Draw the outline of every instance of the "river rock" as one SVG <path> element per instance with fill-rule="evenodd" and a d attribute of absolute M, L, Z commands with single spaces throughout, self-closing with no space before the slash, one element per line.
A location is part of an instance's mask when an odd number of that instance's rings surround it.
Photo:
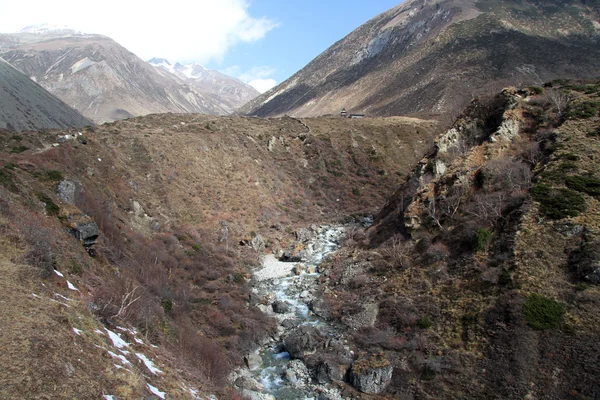
<path fill-rule="evenodd" d="M 285 377 L 292 386 L 296 388 L 305 388 L 310 381 L 310 375 L 308 370 L 306 366 L 302 361 L 298 360 L 291 360 L 288 364 L 284 373 Z"/>
<path fill-rule="evenodd" d="M 300 325 L 300 321 L 297 319 L 286 319 L 280 323 L 281 326 L 286 329 L 292 329 Z"/>
<path fill-rule="evenodd" d="M 296 264 L 292 270 L 295 275 L 300 275 L 304 272 L 306 267 L 305 266 L 304 264 L 299 263 L 297 264 Z"/>
<path fill-rule="evenodd" d="M 333 381 L 337 381 L 339 382 L 344 381 L 349 369 L 351 365 L 351 362 L 344 363 L 331 359 L 322 360 L 316 367 L 315 370 L 316 379 L 320 384 L 324 384 L 329 383 Z"/>
<path fill-rule="evenodd" d="M 264 385 L 263 385 L 256 380 L 254 378 L 245 376 L 240 376 L 242 377 L 237 378 L 234 383 L 236 387 L 240 388 L 241 389 L 246 389 L 254 391 L 260 391 L 264 390 Z"/>
<path fill-rule="evenodd" d="M 250 371 L 254 371 L 259 369 L 261 368 L 263 363 L 262 359 L 258 353 L 254 352 L 255 353 L 246 354 L 248 355 L 244 356 L 244 361 L 246 365 Z"/>
<path fill-rule="evenodd" d="M 314 353 L 317 349 L 323 345 L 326 339 L 318 329 L 312 326 L 301 326 L 292 332 L 285 338 L 284 343 L 285 350 L 289 353 L 292 358 L 297 358 L 301 359 L 307 355 Z"/>
<path fill-rule="evenodd" d="M 276 400 L 276 398 L 272 395 L 258 392 L 246 389 L 242 389 L 242 395 L 244 399 L 251 400 Z"/>
<path fill-rule="evenodd" d="M 289 302 L 280 300 L 276 300 L 276 301 L 272 303 L 272 308 L 274 312 L 279 314 L 283 314 L 291 312 L 291 305 Z"/>
<path fill-rule="evenodd" d="M 315 298 L 317 299 L 312 300 L 309 305 L 309 309 L 316 315 L 326 320 L 331 320 L 332 318 L 331 314 L 330 309 L 326 301 L 320 298 Z"/>
<path fill-rule="evenodd" d="M 305 228 L 301 228 L 295 232 L 296 239 L 298 242 L 305 243 L 309 242 L 314 236 L 314 232 L 309 229 Z"/>
<path fill-rule="evenodd" d="M 364 357 L 356 361 L 352 368 L 350 376 L 350 382 L 355 388 L 364 393 L 375 394 L 381 393 L 385 389 L 392 379 L 393 368 L 390 362 L 380 354 L 368 357 Z"/>

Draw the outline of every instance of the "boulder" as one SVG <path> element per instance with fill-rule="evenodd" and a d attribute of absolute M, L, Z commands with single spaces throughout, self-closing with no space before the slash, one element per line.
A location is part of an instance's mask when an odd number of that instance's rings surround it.
<path fill-rule="evenodd" d="M 323 348 L 323 345 L 326 340 L 323 334 L 316 327 L 310 326 L 300 326 L 286 337 L 284 341 L 284 347 L 291 357 L 301 359 L 307 355 L 315 353 L 318 348 Z"/>
<path fill-rule="evenodd" d="M 378 354 L 367 357 L 363 357 L 356 361 L 352 367 L 350 375 L 350 382 L 355 388 L 364 393 L 373 394 L 377 394 L 383 392 L 392 379 L 393 368 L 390 362 L 382 354 Z"/>
<path fill-rule="evenodd" d="M 276 301 L 272 303 L 272 308 L 274 312 L 279 314 L 283 314 L 291 312 L 291 304 L 288 302 L 280 300 Z"/>
<path fill-rule="evenodd" d="M 276 398 L 272 395 L 258 392 L 247 389 L 243 389 L 242 391 L 242 395 L 244 399 L 253 400 L 276 400 Z"/>
<path fill-rule="evenodd" d="M 314 235 L 314 231 L 304 228 L 302 228 L 295 232 L 296 240 L 298 242 L 303 243 L 307 243 L 312 239 Z"/>
<path fill-rule="evenodd" d="M 308 370 L 306 366 L 302 361 L 298 360 L 291 360 L 287 365 L 284 375 L 287 380 L 293 387 L 298 388 L 305 388 L 310 381 L 310 375 Z"/>
<path fill-rule="evenodd" d="M 265 248 L 265 243 L 263 237 L 259 234 L 257 234 L 251 241 L 252 248 L 257 252 L 260 253 L 264 252 Z"/>
<path fill-rule="evenodd" d="M 293 267 L 292 272 L 296 275 L 301 275 L 305 270 L 305 265 L 301 263 L 298 263 Z"/>
<path fill-rule="evenodd" d="M 88 248 L 95 244 L 100 233 L 98 226 L 95 222 L 89 222 L 85 223 L 76 223 L 73 229 L 73 233 L 77 239 L 81 241 L 86 248 Z"/>
<path fill-rule="evenodd" d="M 62 180 L 58 185 L 57 190 L 57 194 L 60 199 L 65 202 L 71 204 L 75 204 L 75 198 L 77 193 L 80 189 L 80 184 L 74 181 L 66 180 Z"/>
<path fill-rule="evenodd" d="M 248 354 L 244 357 L 244 361 L 246 365 L 250 371 L 254 371 L 259 369 L 262 368 L 263 361 L 259 354 L 256 352 Z"/>
<path fill-rule="evenodd" d="M 241 389 L 247 389 L 252 391 L 256 391 L 258 392 L 264 390 L 264 385 L 263 385 L 253 378 L 251 377 L 244 376 L 240 376 L 240 377 L 236 379 L 234 383 L 236 387 L 240 388 Z"/>
<path fill-rule="evenodd" d="M 327 359 L 322 361 L 315 367 L 315 373 L 317 381 L 321 384 L 325 384 L 334 381 L 340 382 L 344 380 L 348 371 L 350 367 L 351 363 L 341 363 L 338 361 L 331 359 Z"/>

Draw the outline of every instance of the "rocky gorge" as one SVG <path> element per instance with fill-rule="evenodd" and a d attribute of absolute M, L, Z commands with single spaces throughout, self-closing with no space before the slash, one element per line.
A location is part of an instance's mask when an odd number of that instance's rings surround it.
<path fill-rule="evenodd" d="M 332 400 L 343 399 L 339 385 L 345 381 L 351 382 L 354 387 L 365 393 L 380 393 L 391 380 L 392 369 L 391 364 L 377 355 L 372 359 L 355 361 L 355 352 L 348 343 L 344 326 L 331 320 L 317 292 L 322 289 L 318 280 L 322 271 L 319 267 L 323 260 L 338 249 L 346 237 L 346 230 L 352 226 L 313 226 L 296 231 L 296 240 L 287 251 L 281 251 L 279 260 L 272 253 L 262 257 L 262 268 L 254 272 L 251 294 L 251 303 L 255 304 L 266 314 L 276 319 L 278 324 L 277 333 L 263 342 L 260 348 L 245 356 L 245 368 L 238 369 L 229 378 L 241 391 L 249 399 L 311 399 Z M 365 218 L 363 224 L 367 226 L 372 222 L 372 218 Z M 261 237 L 253 243 L 261 242 Z"/>

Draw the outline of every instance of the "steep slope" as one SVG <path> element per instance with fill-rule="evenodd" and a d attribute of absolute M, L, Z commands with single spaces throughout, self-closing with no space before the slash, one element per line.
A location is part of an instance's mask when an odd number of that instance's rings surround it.
<path fill-rule="evenodd" d="M 390 366 L 387 387 L 379 385 L 380 393 L 388 398 L 485 399 L 535 399 L 599 398 L 600 356 L 598 314 L 600 310 L 599 219 L 600 83 L 574 84 L 554 81 L 553 88 L 507 89 L 497 96 L 478 100 L 462 113 L 453 127 L 439 137 L 434 145 L 376 217 L 373 225 L 364 232 L 355 231 L 349 242 L 366 246 L 349 246 L 332 260 L 322 279 L 325 284 L 319 312 L 348 326 L 352 346 L 362 359 L 377 358 L 379 365 Z M 362 365 L 363 371 L 352 369 L 349 375 L 376 374 L 378 365 Z"/>
<path fill-rule="evenodd" d="M 171 64 L 168 60 L 156 58 L 147 61 L 160 70 L 170 72 L 186 84 L 191 86 L 206 96 L 211 96 L 229 113 L 231 113 L 240 107 L 259 95 L 259 92 L 251 86 L 246 84 L 239 80 L 216 71 L 207 69 L 201 65 L 195 64 L 183 65 L 179 63 Z"/>
<path fill-rule="evenodd" d="M 2 56 L 11 64 L 52 93 L 87 117 L 99 123 L 152 113 L 163 112 L 225 114 L 229 111 L 210 95 L 204 95 L 198 91 L 169 76 L 162 75 L 154 68 L 109 38 L 103 36 L 83 34 L 65 30 L 30 33 L 6 34 L 14 42 L 4 44 Z"/>
<path fill-rule="evenodd" d="M 337 114 L 344 107 L 350 112 L 383 116 L 419 113 L 452 115 L 460 110 L 473 98 L 481 94 L 496 92 L 509 84 L 539 83 L 558 77 L 590 77 L 597 74 L 597 65 L 600 60 L 600 12 L 597 3 L 576 0 L 556 1 L 428 0 L 409 0 L 369 21 L 332 46 L 292 77 L 240 109 L 239 114 L 262 116 L 278 116 L 283 115 L 312 116 L 330 113 Z"/>
<path fill-rule="evenodd" d="M 37 84 L 0 58 L 0 128 L 17 131 L 28 130 L 36 130 L 44 128 L 65 128 L 86 126 L 93 123 L 87 119 Z"/>

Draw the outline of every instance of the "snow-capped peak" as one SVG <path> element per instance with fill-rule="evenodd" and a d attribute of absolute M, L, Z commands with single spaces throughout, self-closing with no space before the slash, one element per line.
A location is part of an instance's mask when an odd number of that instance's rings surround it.
<path fill-rule="evenodd" d="M 72 28 L 67 25 L 60 25 L 44 23 L 42 24 L 38 24 L 30 25 L 22 29 L 21 29 L 20 33 L 43 34 L 54 32 L 68 33 L 75 34 L 83 34 L 83 32 L 76 30 Z"/>
<path fill-rule="evenodd" d="M 172 64 L 167 60 L 163 58 L 152 58 L 147 62 L 154 66 L 166 70 L 183 78 L 184 77 L 192 79 L 200 77 L 207 69 L 203 66 L 199 64 L 191 63 L 193 64 L 182 64 L 178 62 Z"/>

